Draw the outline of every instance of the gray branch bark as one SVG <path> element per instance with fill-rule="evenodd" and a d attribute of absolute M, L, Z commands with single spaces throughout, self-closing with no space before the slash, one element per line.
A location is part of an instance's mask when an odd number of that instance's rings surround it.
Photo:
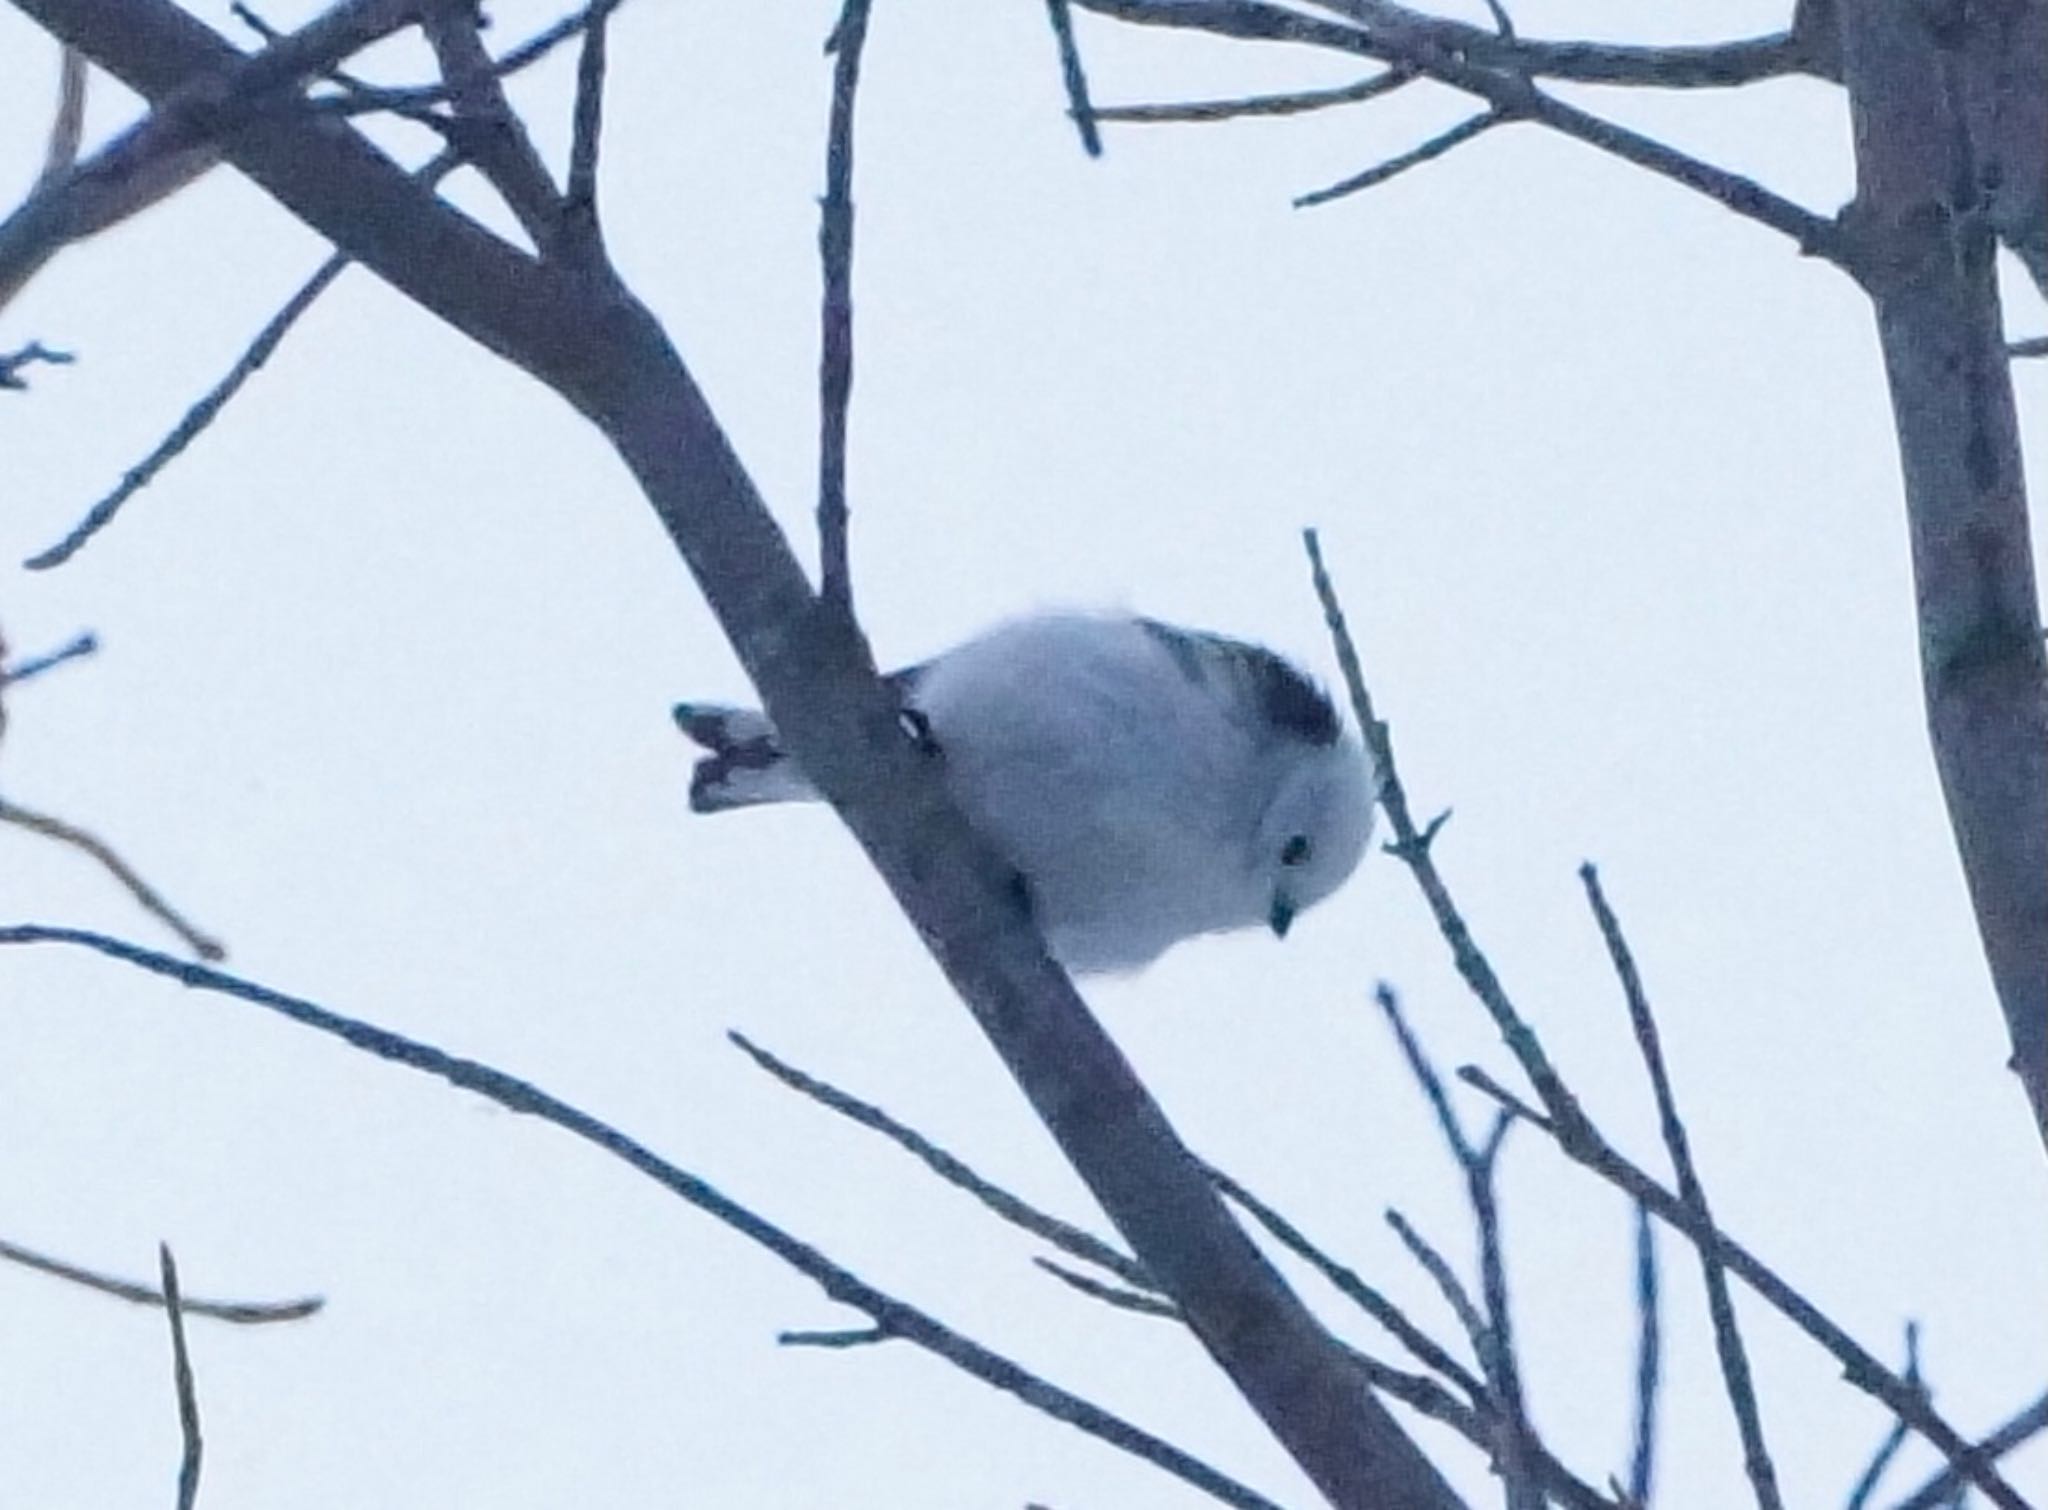
<path fill-rule="evenodd" d="M 1989 115 L 1982 70 L 1995 62 L 1977 33 L 1994 19 L 1960 6 L 1950 15 L 1910 6 L 1859 4 L 1840 8 L 1841 60 L 1852 112 L 1858 196 L 1844 218 L 1853 248 L 1851 265 L 1873 303 L 1896 424 L 1915 581 L 1923 691 L 1934 756 L 1989 968 L 2013 1044 L 2013 1058 L 2043 1142 L 2048 1144 L 2048 680 L 2015 408 L 1995 274 L 1998 219 L 2018 201 L 1984 186 L 1998 143 L 1972 129 Z"/>

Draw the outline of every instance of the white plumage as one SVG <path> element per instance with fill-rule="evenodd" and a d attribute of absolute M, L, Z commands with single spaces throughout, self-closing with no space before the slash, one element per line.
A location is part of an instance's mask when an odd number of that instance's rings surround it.
<path fill-rule="evenodd" d="M 1370 835 L 1374 797 L 1368 762 L 1320 689 L 1277 654 L 1236 640 L 1126 615 L 1049 612 L 1012 620 L 891 678 L 936 746 L 947 784 L 970 821 L 1014 864 L 1055 957 L 1075 972 L 1134 970 L 1194 935 L 1262 925 L 1284 936 L 1295 915 L 1335 891 L 1357 865 Z M 691 781 L 691 806 L 703 812 L 817 796 L 759 711 L 686 703 L 674 710 L 679 727 L 707 750 Z"/>

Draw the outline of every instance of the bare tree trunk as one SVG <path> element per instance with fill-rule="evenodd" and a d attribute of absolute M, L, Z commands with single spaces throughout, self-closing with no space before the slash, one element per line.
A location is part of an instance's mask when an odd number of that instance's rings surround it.
<path fill-rule="evenodd" d="M 1973 143 L 1966 101 L 1971 96 L 1972 29 L 1993 23 L 1967 2 L 1922 7 L 1895 0 L 1861 0 L 1839 7 L 1843 74 L 1850 98 L 1858 176 L 1857 200 L 1845 216 L 1857 276 L 1873 301 L 1897 427 L 1915 577 L 1924 697 L 1937 768 L 1990 970 L 2013 1044 L 2013 1059 L 2044 1141 L 2048 1143 L 2048 679 L 2013 396 L 1995 278 L 1995 234 L 1984 185 L 1988 144 Z"/>

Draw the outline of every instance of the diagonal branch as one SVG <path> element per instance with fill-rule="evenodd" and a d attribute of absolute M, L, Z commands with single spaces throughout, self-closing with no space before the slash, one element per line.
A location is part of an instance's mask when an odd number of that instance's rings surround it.
<path fill-rule="evenodd" d="M 736 1031 L 728 1031 L 727 1038 L 763 1070 L 792 1089 L 853 1122 L 882 1134 L 922 1162 L 932 1173 L 975 1198 L 999 1218 L 1117 1276 L 1131 1287 L 1156 1293 L 1158 1286 L 1144 1268 L 1118 1249 L 1082 1229 L 1040 1210 L 978 1174 L 966 1163 L 873 1104 L 860 1099 L 787 1063 Z"/>
<path fill-rule="evenodd" d="M 869 0 L 846 0 L 826 47 L 835 59 L 829 119 L 825 194 L 822 199 L 818 241 L 822 266 L 821 332 L 819 377 L 820 437 L 816 512 L 820 546 L 820 598 L 829 609 L 852 621 L 853 611 L 848 548 L 847 431 L 853 372 L 851 273 L 855 221 L 852 188 L 854 157 L 854 109 L 869 15 Z"/>
<path fill-rule="evenodd" d="M 514 1112 L 534 1116 L 599 1148 L 810 1278 L 832 1299 L 867 1314 L 887 1336 L 904 1339 L 1039 1410 L 1160 1468 L 1213 1497 L 1246 1510 L 1277 1510 L 1273 1503 L 1189 1455 L 1043 1379 L 858 1278 L 812 1247 L 595 1116 L 513 1075 L 248 980 L 84 930 L 34 925 L 0 926 L 0 945 L 58 944 L 87 949 L 183 986 L 255 1005 L 381 1059 L 470 1091 Z"/>
<path fill-rule="evenodd" d="M 1390 733 L 1377 717 L 1341 607 L 1323 562 L 1315 531 L 1304 537 L 1316 586 L 1362 736 L 1375 763 L 1380 803 L 1396 836 L 1389 848 L 1406 863 L 1469 990 L 1487 1011 L 1543 1104 L 1540 1112 L 1471 1066 L 1460 1070 L 1460 1077 L 1550 1136 L 1566 1156 L 1609 1181 L 1698 1246 L 1711 1246 L 1722 1263 L 1839 1361 L 1848 1382 L 1872 1395 L 1912 1426 L 2003 1510 L 2028 1510 L 2027 1504 L 1989 1463 L 1970 1457 L 1971 1446 L 1932 1408 L 1923 1391 L 1905 1381 L 1751 1253 L 1715 1227 L 1702 1225 L 1686 1203 L 1620 1154 L 1590 1122 L 1477 945 L 1434 862 L 1432 846 L 1441 818 L 1422 831 L 1415 828 L 1395 762 Z"/>
<path fill-rule="evenodd" d="M 1293 202 L 1295 208 L 1311 207 L 1372 188 L 1416 167 L 1437 159 L 1509 118 L 1497 109 L 1489 108 L 1451 127 L 1414 148 L 1386 160 L 1360 173 L 1319 190 L 1297 197 Z"/>
<path fill-rule="evenodd" d="M 1508 64 L 1482 65 L 1462 45 L 1449 45 L 1428 28 L 1385 23 L 1367 27 L 1333 21 L 1256 0 L 1074 0 L 1090 9 L 1128 22 L 1194 30 L 1245 40 L 1301 43 L 1412 68 L 1424 76 L 1483 100 L 1506 118 L 1530 121 L 1671 180 L 1793 240 L 1802 253 L 1841 263 L 1845 256 L 1841 234 L 1834 222 L 1748 179 L 1542 92 L 1525 69 Z M 1524 45 L 1474 28 L 1473 34 L 1500 48 Z"/>
<path fill-rule="evenodd" d="M 1096 121 L 1126 124 L 1171 123 L 1203 123 L 1245 118 L 1290 116 L 1377 98 L 1414 81 L 1413 71 L 1390 67 L 1351 84 L 1329 88 L 1191 102 L 1093 107 L 1093 116 Z"/>
<path fill-rule="evenodd" d="M 1579 873 L 1626 1001 L 1630 1019 L 1655 1096 L 1662 1135 L 1674 1166 L 1680 1197 L 1700 1229 L 1715 1230 L 1707 1198 L 1692 1159 L 1688 1136 L 1677 1109 L 1654 1018 L 1635 963 L 1617 919 L 1605 897 L 1595 866 L 1583 864 Z M 1726 1267 L 1711 1244 L 1699 1244 L 1698 1249 L 1723 1378 L 1742 1438 L 1745 1465 L 1760 1510 L 1783 1510 L 1774 1467 L 1765 1444 L 1752 1375 L 1727 1284 Z"/>
<path fill-rule="evenodd" d="M 510 106 L 498 70 L 481 40 L 476 0 L 424 0 L 419 12 L 424 33 L 433 50 L 453 104 L 455 120 L 467 128 L 460 133 L 461 147 L 503 199 L 538 252 L 545 255 L 553 248 L 562 229 L 563 200 L 520 119 Z"/>
<path fill-rule="evenodd" d="M 136 1304 L 161 1306 L 167 1303 L 163 1290 L 92 1271 L 8 1241 L 0 1240 L 0 1259 Z M 205 1317 L 230 1323 L 248 1325 L 290 1321 L 308 1318 L 322 1309 L 325 1300 L 317 1296 L 282 1302 L 251 1302 L 206 1300 L 180 1296 L 184 1315 Z"/>
<path fill-rule="evenodd" d="M 222 944 L 190 923 L 109 845 L 88 831 L 57 818 L 24 807 L 0 797 L 0 822 L 16 826 L 78 849 L 104 867 L 144 909 L 172 930 L 201 959 L 218 960 L 226 956 Z"/>
<path fill-rule="evenodd" d="M 653 317 L 614 277 L 576 274 L 520 253 L 429 195 L 346 124 L 289 104 L 269 111 L 225 141 L 232 162 L 341 249 L 437 315 L 550 386 L 601 429 L 631 471 L 698 582 L 793 754 L 845 820 L 1077 1171 L 1218 1363 L 1311 1479 L 1337 1505 L 1453 1507 L 1456 1497 L 1327 1334 L 1229 1217 L 1154 1101 L 1054 963 L 1016 898 L 1009 871 L 959 815 L 931 762 L 900 729 L 897 706 L 851 627 L 820 614 L 802 572 L 695 383 Z M 210 29 L 167 0 L 11 0 L 17 7 L 153 100 L 228 73 L 237 57 Z"/>

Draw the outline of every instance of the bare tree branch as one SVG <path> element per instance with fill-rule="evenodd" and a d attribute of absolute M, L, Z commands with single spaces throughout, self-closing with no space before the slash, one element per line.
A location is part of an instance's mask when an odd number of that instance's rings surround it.
<path fill-rule="evenodd" d="M 1661 1378 L 1661 1301 L 1655 1232 L 1647 1208 L 1641 1202 L 1635 1203 L 1635 1296 L 1639 1318 L 1632 1450 L 1627 1491 L 1629 1505 L 1644 1510 L 1649 1505 L 1655 1478 L 1656 1408 Z"/>
<path fill-rule="evenodd" d="M 46 148 L 45 159 L 37 180 L 38 187 L 69 172 L 76 162 L 82 139 L 88 80 L 87 59 L 76 50 L 67 47 L 61 50 L 59 81 L 59 102 Z"/>
<path fill-rule="evenodd" d="M 1293 202 L 1295 208 L 1312 207 L 1374 187 L 1416 167 L 1434 160 L 1509 119 L 1498 110 L 1489 108 L 1451 127 L 1412 149 L 1320 190 L 1299 196 Z"/>
<path fill-rule="evenodd" d="M 1466 47 L 1446 44 L 1431 28 L 1384 21 L 1369 28 L 1325 19 L 1257 0 L 1074 0 L 1086 8 L 1130 22 L 1196 30 L 1244 40 L 1296 42 L 1410 67 L 1424 76 L 1482 99 L 1506 118 L 1534 122 L 1694 190 L 1735 213 L 1788 236 L 1803 253 L 1840 262 L 1843 240 L 1834 222 L 1743 177 L 1548 95 L 1535 85 L 1531 71 L 1509 64 L 1479 65 Z M 1522 47 L 1472 27 L 1466 30 L 1496 47 Z"/>
<path fill-rule="evenodd" d="M 1330 1284 L 1396 1338 L 1415 1359 L 1457 1385 L 1475 1405 L 1487 1403 L 1487 1386 L 1351 1268 L 1341 1263 L 1312 1242 L 1286 1218 L 1214 1165 L 1203 1165 L 1210 1178 L 1232 1203 L 1241 1207 L 1284 1247 L 1314 1267 Z"/>
<path fill-rule="evenodd" d="M 269 361 L 295 324 L 352 262 L 346 253 L 336 252 L 327 258 L 260 331 L 222 379 L 204 394 L 147 456 L 126 471 L 118 485 L 90 507 L 80 521 L 61 540 L 23 562 L 28 570 L 48 570 L 64 563 L 111 522 L 131 498 L 149 484 L 217 419 L 246 382 Z M 418 170 L 415 176 L 422 185 L 434 186 L 460 163 L 454 151 L 444 151 Z"/>
<path fill-rule="evenodd" d="M 134 870 L 113 848 L 91 833 L 57 818 L 24 807 L 0 797 L 0 823 L 11 824 L 78 849 L 95 860 L 123 886 L 140 906 L 167 926 L 201 959 L 218 960 L 226 957 L 223 945 L 191 924 Z"/>
<path fill-rule="evenodd" d="M 1177 1307 L 1153 1293 L 1109 1284 L 1043 1257 L 1035 1257 L 1032 1262 L 1039 1268 L 1079 1292 L 1119 1309 L 1154 1317 L 1179 1321 L 1184 1319 Z"/>
<path fill-rule="evenodd" d="M 828 132 L 826 188 L 821 204 L 819 244 L 823 278 L 820 359 L 820 432 L 817 521 L 820 544 L 820 598 L 827 608 L 852 622 L 853 610 L 848 547 L 847 430 L 853 371 L 851 279 L 854 227 L 852 188 L 854 157 L 854 110 L 869 13 L 869 0 L 846 0 L 826 47 L 835 59 Z"/>
<path fill-rule="evenodd" d="M 563 250 L 584 262 L 603 262 L 602 226 L 598 210 L 597 170 L 603 124 L 602 111 L 607 64 L 607 22 L 618 0 L 590 6 L 578 62 L 577 84 L 572 117 L 572 144 L 569 168 L 563 199 Z"/>
<path fill-rule="evenodd" d="M 59 649 L 21 661 L 11 663 L 4 660 L 5 646 L 0 643 L 0 688 L 23 683 L 71 661 L 97 653 L 99 646 L 96 636 L 90 632 L 82 632 Z"/>
<path fill-rule="evenodd" d="M 168 1245 L 160 1243 L 159 1253 L 162 1294 L 172 1342 L 174 1381 L 182 1439 L 182 1449 L 177 1498 L 177 1510 L 194 1510 L 197 1500 L 203 1448 L 195 1385 L 186 1340 L 176 1266 Z"/>
<path fill-rule="evenodd" d="M 521 120 L 508 103 L 497 68 L 481 40 L 476 0 L 423 0 L 419 16 L 451 96 L 456 119 L 467 127 L 460 138 L 465 157 L 471 159 L 510 209 L 538 253 L 548 255 L 562 232 L 563 199 Z"/>
<path fill-rule="evenodd" d="M 1630 949 L 1601 886 L 1596 868 L 1587 862 L 1579 873 L 1625 998 L 1629 1016 L 1656 1099 L 1661 1132 L 1674 1167 L 1679 1194 L 1701 1230 L 1716 1230 L 1707 1197 L 1691 1156 L 1687 1132 L 1677 1110 L 1655 1020 Z M 1783 1510 L 1774 1467 L 1765 1443 L 1752 1374 L 1727 1285 L 1726 1268 L 1711 1243 L 1697 1244 L 1723 1378 L 1743 1444 L 1745 1465 L 1760 1510 Z"/>
<path fill-rule="evenodd" d="M 1904 1421 L 1895 1420 L 1864 1471 L 1859 1477 L 1845 1503 L 1845 1510 L 1866 1510 L 1886 1471 L 1906 1441 L 1909 1429 Z M 1906 1363 L 1904 1373 L 1906 1379 L 1917 1384 L 1921 1382 L 1918 1345 L 1918 1325 L 1909 1321 L 1905 1330 Z"/>
<path fill-rule="evenodd" d="M 822 1331 L 786 1331 L 779 1333 L 776 1340 L 779 1346 L 805 1346 L 833 1350 L 842 1350 L 884 1342 L 892 1339 L 894 1335 L 880 1325 L 868 1328 Z"/>
<path fill-rule="evenodd" d="M 1975 1473 L 1967 1470 L 1978 1465 L 1987 1465 L 2048 1430 L 2048 1394 L 2044 1394 L 2017 1413 L 1969 1449 L 1964 1464 L 1953 1463 L 1934 1475 L 1909 1496 L 1894 1506 L 1892 1510 L 1932 1510 L 1951 1501 L 1967 1484 L 1975 1481 Z"/>
<path fill-rule="evenodd" d="M 1469 1333 L 1486 1377 L 1497 1417 L 1498 1445 L 1495 1455 L 1511 1510 L 1540 1510 L 1541 1499 L 1532 1470 L 1535 1435 L 1527 1417 L 1514 1341 L 1495 1184 L 1497 1157 L 1514 1118 L 1498 1111 L 1486 1141 L 1476 1148 L 1467 1137 L 1436 1068 L 1406 1020 L 1394 991 L 1382 982 L 1374 996 L 1396 1038 L 1407 1065 L 1430 1104 L 1442 1135 L 1460 1167 L 1478 1234 L 1484 1311 L 1476 1310 L 1448 1264 L 1394 1211 L 1386 1214 L 1404 1242 L 1439 1285 Z"/>
<path fill-rule="evenodd" d="M 1089 98 L 1088 83 L 1074 34 L 1069 0 L 1046 0 L 1049 21 L 1055 38 L 1061 64 L 1063 84 L 1069 101 L 1069 115 L 1074 122 L 1085 152 L 1091 157 L 1101 157 L 1102 145 L 1096 123 L 1098 118 Z"/>
<path fill-rule="evenodd" d="M 71 353 L 50 348 L 40 341 L 31 341 L 11 353 L 0 354 L 0 390 L 25 390 L 28 386 L 27 380 L 19 375 L 22 369 L 37 363 L 56 365 L 67 365 L 76 360 Z M 0 227 L 0 235 L 4 235 L 4 227 Z"/>
<path fill-rule="evenodd" d="M 1204 123 L 1244 118 L 1290 116 L 1378 98 L 1415 80 L 1414 71 L 1391 66 L 1354 83 L 1331 88 L 1191 102 L 1094 107 L 1093 116 L 1096 121 L 1127 124 L 1168 123 Z"/>
<path fill-rule="evenodd" d="M 1991 976 L 2038 1135 L 2048 1146 L 2048 672 L 2014 396 L 1998 301 L 1993 229 L 1984 212 L 1957 54 L 1991 7 L 1958 9 L 1952 22 L 1914 9 L 1844 5 L 1838 14 L 1857 165 L 1857 197 L 1844 218 L 1854 250 L 1851 267 L 1873 301 L 1897 428 L 1914 574 L 1923 696 L 1937 770 Z"/>
<path fill-rule="evenodd" d="M 89 1270 L 5 1240 L 0 1240 L 0 1259 L 133 1303 L 160 1306 L 167 1303 L 164 1291 Z M 180 1296 L 183 1313 L 235 1324 L 254 1325 L 300 1320 L 316 1314 L 324 1305 L 324 1299 L 316 1296 L 281 1302 L 250 1302 L 195 1299 Z"/>
<path fill-rule="evenodd" d="M 1113 1274 L 1134 1288 L 1157 1291 L 1157 1285 L 1143 1267 L 1119 1250 L 1085 1230 L 1050 1215 L 984 1178 L 960 1159 L 879 1108 L 785 1062 L 735 1030 L 726 1037 L 763 1070 L 792 1089 L 857 1124 L 881 1133 L 920 1160 L 932 1173 L 974 1197 L 999 1218 Z"/>
<path fill-rule="evenodd" d="M 181 985 L 252 1004 L 367 1053 L 479 1095 L 513 1112 L 535 1116 L 597 1147 L 812 1279 L 829 1298 L 867 1314 L 886 1335 L 904 1339 L 1039 1410 L 1154 1465 L 1221 1501 L 1250 1510 L 1277 1510 L 1273 1503 L 1188 1454 L 1043 1379 L 858 1278 L 812 1247 L 595 1116 L 518 1077 L 248 980 L 86 930 L 36 925 L 0 926 L 0 946 L 57 944 L 86 949 Z"/>
<path fill-rule="evenodd" d="M 1459 1076 L 1550 1136 L 1567 1156 L 1612 1183 L 1698 1246 L 1712 1245 L 1719 1261 L 1841 1362 L 1846 1381 L 1874 1396 L 1912 1426 L 1952 1463 L 1964 1464 L 1970 1481 L 2004 1510 L 2030 1509 L 1989 1463 L 1970 1458 L 1970 1445 L 1931 1406 L 1922 1391 L 1910 1385 L 1735 1240 L 1712 1226 L 1702 1226 L 1686 1203 L 1616 1151 L 1590 1122 L 1512 1002 L 1455 904 L 1434 862 L 1431 843 L 1437 828 L 1417 832 L 1398 773 L 1388 727 L 1377 718 L 1342 611 L 1321 556 L 1314 530 L 1304 536 L 1314 578 L 1362 736 L 1375 763 L 1380 803 L 1396 836 L 1389 848 L 1406 863 L 1468 988 L 1493 1018 L 1503 1040 L 1536 1090 L 1544 1110 L 1538 1111 L 1473 1067 L 1462 1068 Z"/>
<path fill-rule="evenodd" d="M 1671 89 L 1734 87 L 1813 71 L 1808 47 L 1791 32 L 1710 44 L 1660 47 L 1571 40 L 1547 41 L 1519 37 L 1497 0 L 1487 0 L 1497 26 L 1493 32 L 1382 0 L 1309 0 L 1314 4 L 1377 33 L 1410 42 L 1424 41 L 1447 52 L 1461 53 L 1479 66 L 1575 82 Z"/>

